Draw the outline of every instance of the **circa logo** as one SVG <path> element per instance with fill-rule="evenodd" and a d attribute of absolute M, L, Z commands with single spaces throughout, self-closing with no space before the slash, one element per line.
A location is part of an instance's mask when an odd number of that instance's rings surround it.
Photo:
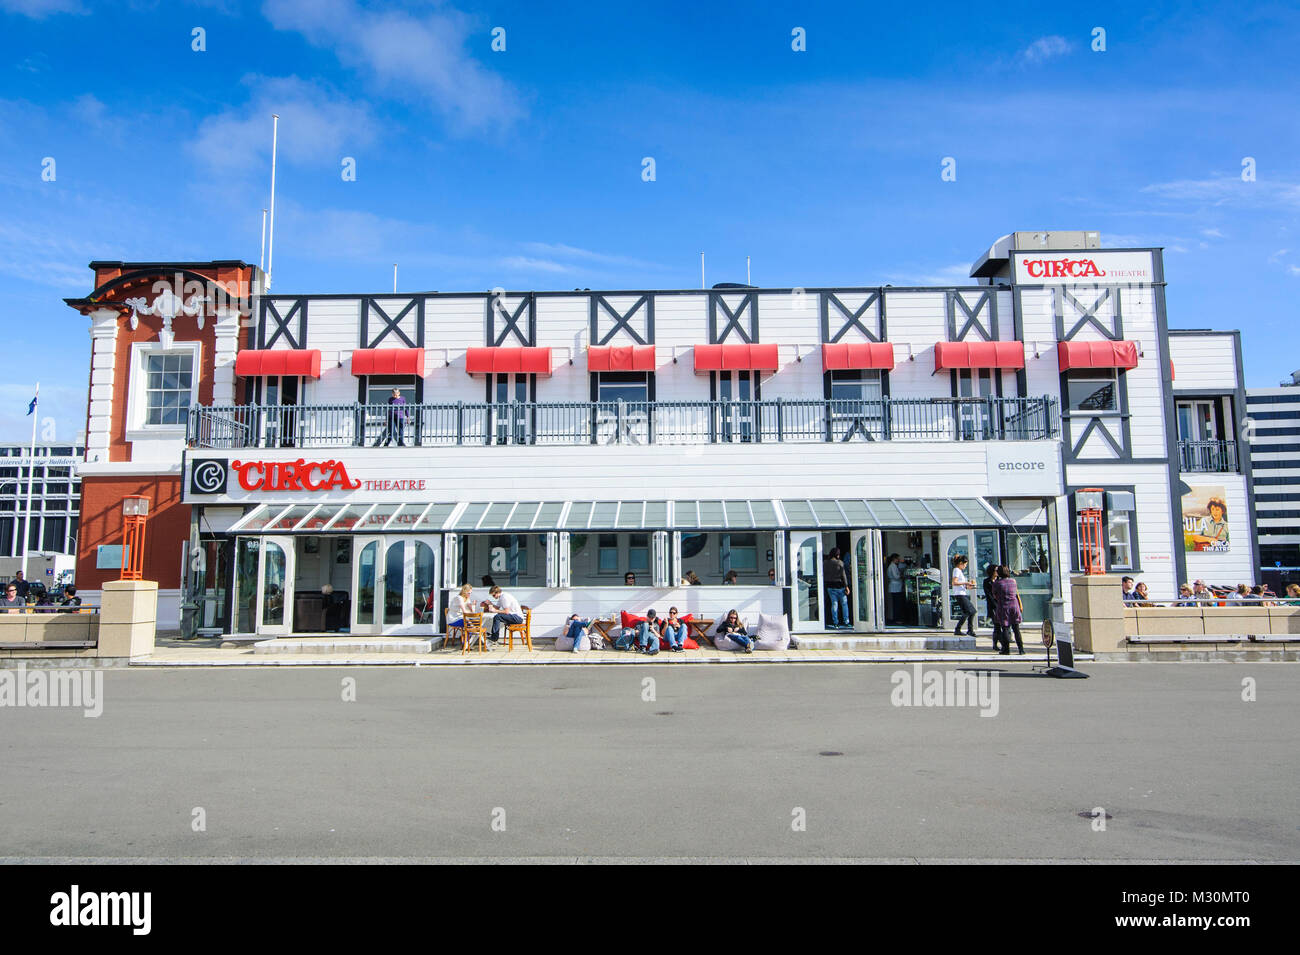
<path fill-rule="evenodd" d="M 1093 259 L 1067 259 L 1041 259 L 1025 260 L 1024 264 L 1030 277 L 1104 277 L 1107 273 L 1099 268 Z"/>
<path fill-rule="evenodd" d="M 342 461 L 307 462 L 304 458 L 292 462 L 232 461 L 230 466 L 235 471 L 240 487 L 249 491 L 258 490 L 279 491 L 302 490 L 315 491 L 336 489 L 353 490 L 360 488 L 361 482 L 350 479 Z"/>
<path fill-rule="evenodd" d="M 190 487 L 191 493 L 202 494 L 215 494 L 226 493 L 228 478 L 228 470 L 224 460 L 216 459 L 194 460 L 192 465 Z"/>

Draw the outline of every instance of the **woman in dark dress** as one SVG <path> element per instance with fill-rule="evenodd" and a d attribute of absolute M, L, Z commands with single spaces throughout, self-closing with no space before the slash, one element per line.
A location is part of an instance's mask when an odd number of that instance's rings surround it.
<path fill-rule="evenodd" d="M 1023 618 L 1016 584 L 1007 565 L 1002 565 L 997 568 L 998 576 L 993 585 L 996 606 L 995 611 L 995 626 L 1002 630 L 1003 649 L 999 651 L 1001 655 L 1010 655 L 1008 629 L 1014 634 L 1019 654 L 1024 655 L 1020 626 Z"/>

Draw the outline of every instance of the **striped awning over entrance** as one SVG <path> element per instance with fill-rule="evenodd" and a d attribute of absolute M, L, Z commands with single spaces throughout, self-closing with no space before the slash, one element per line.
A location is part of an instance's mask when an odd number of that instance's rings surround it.
<path fill-rule="evenodd" d="M 952 499 L 942 498 L 892 499 L 805 499 L 569 501 L 424 503 L 278 503 L 257 505 L 230 528 L 233 534 L 330 534 L 474 532 L 513 533 L 559 531 L 768 530 L 787 528 L 885 528 L 890 529 L 1007 526 L 1007 518 L 981 498 Z"/>

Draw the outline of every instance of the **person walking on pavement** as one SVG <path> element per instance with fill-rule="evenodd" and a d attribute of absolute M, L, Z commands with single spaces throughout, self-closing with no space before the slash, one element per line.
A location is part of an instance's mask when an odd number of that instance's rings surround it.
<path fill-rule="evenodd" d="M 996 623 L 997 592 L 994 586 L 997 579 L 997 565 L 990 562 L 987 566 L 985 576 L 983 580 L 983 593 L 986 601 L 987 617 L 993 629 L 993 642 L 995 651 L 1000 651 L 1006 635 Z"/>
<path fill-rule="evenodd" d="M 823 579 L 828 592 L 829 618 L 828 629 L 852 629 L 849 618 L 848 583 L 845 567 L 840 557 L 840 549 L 836 547 L 831 549 L 823 562 Z"/>
<path fill-rule="evenodd" d="M 994 591 L 997 596 L 996 623 L 1002 630 L 1003 649 L 999 651 L 1001 655 L 1010 655 L 1008 630 L 1014 634 L 1019 655 L 1024 655 L 1020 626 L 1022 619 L 1022 611 L 1016 583 L 1007 565 L 999 565 L 998 570 L 998 578 L 994 585 Z"/>
<path fill-rule="evenodd" d="M 958 554 L 954 560 L 950 586 L 952 596 L 956 599 L 959 609 L 959 614 L 954 632 L 955 636 L 960 634 L 964 622 L 966 624 L 968 636 L 975 637 L 974 624 L 976 616 L 976 610 L 969 596 L 970 584 L 964 572 L 969 560 L 965 555 Z"/>

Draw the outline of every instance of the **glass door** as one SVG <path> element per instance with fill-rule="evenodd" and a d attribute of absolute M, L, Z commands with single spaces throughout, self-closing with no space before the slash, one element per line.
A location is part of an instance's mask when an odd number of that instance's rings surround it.
<path fill-rule="evenodd" d="M 820 631 L 824 629 L 822 601 L 822 542 L 820 532 L 809 532 L 793 531 L 791 537 L 794 560 L 794 629 L 798 632 Z"/>
<path fill-rule="evenodd" d="M 973 575 L 972 544 L 972 532 L 968 530 L 961 531 L 941 531 L 941 553 L 945 554 L 941 567 L 941 605 L 944 611 L 942 625 L 948 629 L 953 629 L 959 614 L 954 597 L 951 592 L 951 582 L 955 558 L 959 555 L 965 555 L 969 560 L 964 572 L 969 580 Z M 981 582 L 977 579 L 971 582 L 977 585 Z M 967 595 L 977 592 L 972 590 Z"/>
<path fill-rule="evenodd" d="M 292 609 L 295 549 L 293 540 L 288 537 L 261 537 L 260 569 L 258 576 L 258 623 L 256 631 L 260 634 L 277 635 L 289 634 L 292 630 Z"/>
<path fill-rule="evenodd" d="M 754 435 L 752 373 L 748 371 L 718 371 L 718 399 L 720 403 L 720 437 L 722 442 L 751 442 Z"/>
<path fill-rule="evenodd" d="M 353 563 L 353 611 L 352 632 L 360 634 L 431 634 L 438 632 L 440 607 L 439 587 L 441 542 L 437 535 L 409 536 L 388 535 L 383 537 L 360 538 L 356 545 L 356 556 Z"/>
<path fill-rule="evenodd" d="M 380 613 L 383 539 L 379 537 L 360 537 L 354 542 L 352 572 L 352 616 L 350 632 L 354 634 L 377 634 L 381 632 L 382 625 Z"/>
<path fill-rule="evenodd" d="M 878 612 L 883 603 L 878 595 L 881 584 L 876 554 L 880 548 L 873 539 L 880 537 L 877 530 L 852 531 L 848 568 L 851 582 L 850 606 L 854 630 L 858 632 L 875 632 L 882 628 Z"/>

